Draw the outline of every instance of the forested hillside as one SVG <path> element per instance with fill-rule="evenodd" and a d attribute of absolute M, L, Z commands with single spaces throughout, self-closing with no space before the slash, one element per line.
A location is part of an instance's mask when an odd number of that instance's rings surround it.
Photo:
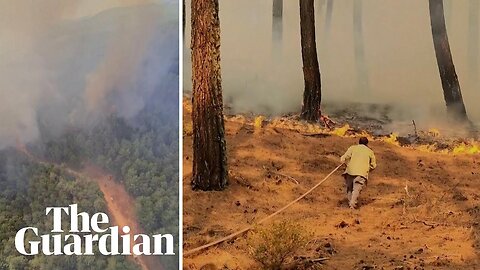
<path fill-rule="evenodd" d="M 69 129 L 60 136 L 47 137 L 48 130 L 42 131 L 42 137 L 38 142 L 26 145 L 30 152 L 48 162 L 70 168 L 81 169 L 86 163 L 94 164 L 106 170 L 125 186 L 126 190 L 135 198 L 138 223 L 147 234 L 155 234 L 172 233 L 178 240 L 178 120 L 176 116 L 178 109 L 178 97 L 170 91 L 157 94 L 135 118 L 127 120 L 113 114 L 87 130 Z M 16 149 L 8 149 L 0 152 L 0 183 L 2 187 L 0 195 L 0 222 L 1 232 L 0 269 L 136 269 L 136 265 L 122 256 L 92 258 L 88 257 L 54 256 L 50 257 L 38 256 L 31 258 L 19 256 L 13 245 L 15 233 L 25 226 L 37 226 L 46 233 L 49 225 L 45 222 L 45 206 L 64 206 L 77 202 L 80 209 L 89 209 L 89 213 L 107 212 L 103 195 L 95 183 L 79 180 L 54 166 L 48 167 L 34 162 Z M 165 257 L 161 259 L 165 269 L 176 266 L 178 261 L 177 257 L 169 258 Z"/>
<path fill-rule="evenodd" d="M 88 209 L 92 212 L 106 212 L 105 204 L 102 194 L 94 183 L 83 181 L 78 181 L 59 169 L 30 162 L 26 156 L 14 150 L 10 149 L 0 153 L 0 183 L 2 187 L 0 191 L 0 269 L 18 270 L 31 269 L 138 269 L 134 263 L 121 256 L 112 257 L 102 256 L 35 256 L 29 257 L 23 256 L 15 250 L 14 239 L 16 232 L 23 227 L 31 226 L 39 228 L 41 234 L 48 233 L 51 229 L 51 224 L 45 216 L 45 208 L 49 206 L 67 206 L 73 202 L 78 203 L 80 209 Z"/>

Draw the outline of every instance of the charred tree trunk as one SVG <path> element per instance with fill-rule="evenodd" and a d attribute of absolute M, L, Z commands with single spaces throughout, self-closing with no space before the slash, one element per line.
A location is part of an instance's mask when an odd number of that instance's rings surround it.
<path fill-rule="evenodd" d="M 182 24 L 183 29 L 182 36 L 183 34 L 183 39 L 184 41 L 185 33 L 185 29 L 186 23 L 185 18 L 186 14 L 185 16 L 186 12 L 185 7 L 185 0 L 183 0 L 182 16 L 182 20 L 183 26 Z"/>
<path fill-rule="evenodd" d="M 272 12 L 273 14 L 272 19 L 272 37 L 274 45 L 277 44 L 281 44 L 283 35 L 283 0 L 273 0 L 273 5 Z"/>
<path fill-rule="evenodd" d="M 479 69 L 478 65 L 479 57 L 479 15 L 480 1 L 476 0 L 470 0 L 469 5 L 469 41 L 468 48 L 469 70 L 469 75 L 470 87 L 475 88 L 478 84 L 478 77 Z"/>
<path fill-rule="evenodd" d="M 192 111 L 193 131 L 193 169 L 192 188 L 204 190 L 223 190 L 227 184 L 227 163 L 223 111 L 220 64 L 220 28 L 218 0 L 196 0 L 191 2 L 191 16 L 192 32 L 191 36 L 193 93 Z"/>
<path fill-rule="evenodd" d="M 439 71 L 441 79 L 444 97 L 449 115 L 458 120 L 468 120 L 463 100 L 459 83 L 451 53 L 446 29 L 443 5 L 443 0 L 429 0 L 429 7 L 432 33 L 435 52 Z"/>
<path fill-rule="evenodd" d="M 300 18 L 301 40 L 304 81 L 305 85 L 301 118 L 310 121 L 318 121 L 321 114 L 320 108 L 321 100 L 321 82 L 320 73 L 317 55 L 315 31 L 315 23 L 314 0 L 299 0 L 300 8 Z"/>
<path fill-rule="evenodd" d="M 363 21 L 362 16 L 363 10 L 362 0 L 354 0 L 353 3 L 354 7 L 353 8 L 354 47 L 355 62 L 356 66 L 357 76 L 357 92 L 360 94 L 368 93 L 370 91 L 369 86 L 368 70 L 367 69 L 365 59 L 365 53 L 363 35 Z"/>

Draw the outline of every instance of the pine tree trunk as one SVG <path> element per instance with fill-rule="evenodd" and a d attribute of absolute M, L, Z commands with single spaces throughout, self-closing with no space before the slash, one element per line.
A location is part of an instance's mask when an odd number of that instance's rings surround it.
<path fill-rule="evenodd" d="M 318 121 L 321 114 L 320 108 L 321 100 L 321 80 L 317 54 L 315 32 L 315 23 L 314 0 L 299 0 L 300 8 L 301 43 L 302 51 L 303 70 L 305 87 L 304 92 L 303 104 L 301 118 L 310 121 Z"/>
<path fill-rule="evenodd" d="M 186 12 L 185 7 L 185 0 L 183 0 L 182 16 L 182 20 L 183 26 L 182 24 L 183 31 L 182 33 L 183 37 L 183 41 L 185 37 L 185 29 L 186 23 L 185 18 L 186 14 L 185 16 Z"/>
<path fill-rule="evenodd" d="M 223 190 L 227 184 L 227 167 L 226 146 L 223 115 L 223 108 L 220 65 L 220 29 L 218 0 L 196 0 L 191 3 L 192 40 L 191 45 L 192 53 L 193 107 L 192 113 L 193 129 L 193 169 L 192 188 L 204 190 Z"/>
<path fill-rule="evenodd" d="M 281 55 L 283 42 L 283 0 L 273 0 L 272 13 L 272 44 L 273 66 L 274 69 L 278 67 L 279 64 L 282 57 Z"/>
<path fill-rule="evenodd" d="M 282 42 L 283 30 L 283 0 L 273 0 L 273 4 L 272 13 L 273 13 L 272 20 L 272 34 L 273 44 L 277 44 Z"/>
<path fill-rule="evenodd" d="M 354 50 L 355 60 L 357 75 L 357 92 L 360 94 L 364 94 L 370 92 L 369 85 L 368 71 L 366 66 L 365 55 L 364 43 L 363 36 L 363 22 L 362 15 L 363 11 L 362 0 L 354 0 L 353 14 L 354 42 Z"/>
<path fill-rule="evenodd" d="M 434 46 L 437 62 L 442 84 L 443 92 L 448 114 L 456 120 L 468 120 L 463 100 L 459 83 L 451 53 L 446 29 L 443 5 L 443 0 L 429 0 L 429 5 L 431 25 Z"/>

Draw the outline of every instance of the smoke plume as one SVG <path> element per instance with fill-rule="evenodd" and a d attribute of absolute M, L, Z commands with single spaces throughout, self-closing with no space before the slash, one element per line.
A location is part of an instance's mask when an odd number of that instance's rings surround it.
<path fill-rule="evenodd" d="M 82 128 L 93 124 L 112 112 L 126 118 L 131 118 L 144 107 L 147 100 L 157 91 L 162 91 L 162 87 L 174 87 L 178 82 L 165 82 L 172 67 L 178 66 L 178 2 L 169 0 L 116 0 L 98 1 L 94 0 L 72 1 L 49 0 L 41 1 L 14 1 L 0 0 L 0 148 L 14 144 L 17 139 L 28 143 L 39 136 L 39 125 L 46 127 L 51 134 L 60 134 L 65 128 L 77 127 Z"/>

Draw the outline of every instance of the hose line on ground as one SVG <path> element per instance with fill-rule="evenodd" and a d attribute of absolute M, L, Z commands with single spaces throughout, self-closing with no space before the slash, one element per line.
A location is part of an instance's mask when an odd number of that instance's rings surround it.
<path fill-rule="evenodd" d="M 319 182 L 314 186 L 303 194 L 280 209 L 264 218 L 259 221 L 254 225 L 251 225 L 241 230 L 235 232 L 222 238 L 212 242 L 187 251 L 182 254 L 185 256 L 189 256 L 193 254 L 208 248 L 214 246 L 231 239 L 235 238 L 240 235 L 254 228 L 254 226 L 261 224 L 283 211 L 303 198 L 314 190 L 324 182 L 335 172 L 344 164 L 342 163 L 333 170 Z"/>

